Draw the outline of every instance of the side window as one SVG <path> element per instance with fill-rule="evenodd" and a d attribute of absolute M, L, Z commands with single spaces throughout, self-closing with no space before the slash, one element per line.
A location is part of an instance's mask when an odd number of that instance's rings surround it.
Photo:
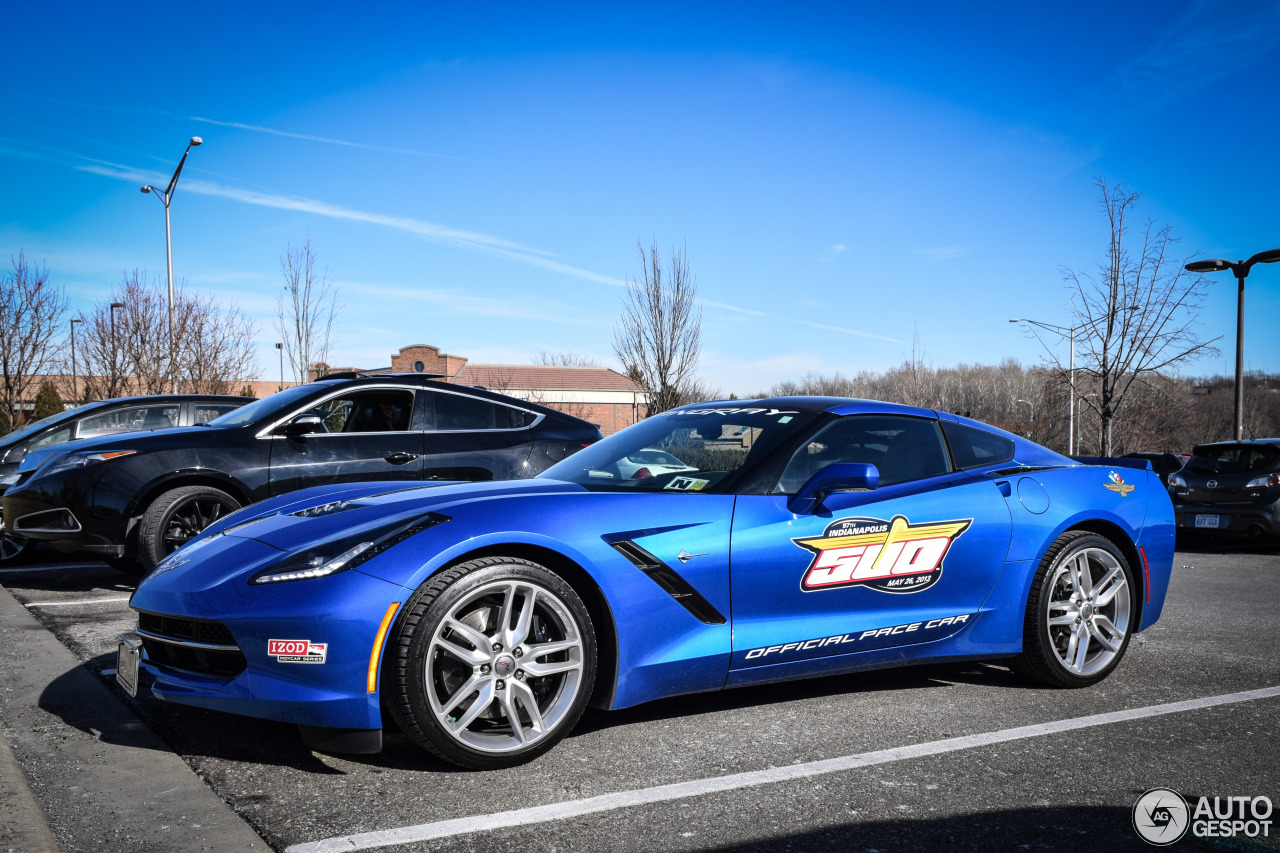
<path fill-rule="evenodd" d="M 1012 440 L 979 429 L 944 421 L 943 428 L 950 446 L 957 468 L 963 470 L 987 465 L 1004 463 L 1013 460 L 1015 444 Z"/>
<path fill-rule="evenodd" d="M 26 448 L 22 450 L 21 455 L 24 456 L 27 452 L 45 447 L 62 443 L 71 439 L 71 427 L 70 425 L 51 432 L 33 442 Z"/>
<path fill-rule="evenodd" d="M 537 416 L 531 412 L 502 405 L 495 404 L 496 428 L 520 429 L 531 425 Z"/>
<path fill-rule="evenodd" d="M 118 409 L 86 417 L 79 422 L 77 438 L 84 438 L 143 430 L 167 429 L 178 425 L 181 406 L 176 404 L 137 406 Z"/>
<path fill-rule="evenodd" d="M 435 429 L 440 431 L 461 430 L 490 430 L 495 428 L 495 405 L 489 401 L 457 394 L 435 393 Z M 507 428 L 504 412 L 504 421 L 500 427 Z"/>
<path fill-rule="evenodd" d="M 326 401 L 308 413 L 321 417 L 328 433 L 359 433 L 405 431 L 409 430 L 413 401 L 413 392 L 405 390 L 376 389 L 356 392 Z"/>
<path fill-rule="evenodd" d="M 205 404 L 195 404 L 193 410 L 193 424 L 203 423 L 211 421 L 220 416 L 239 407 L 234 404 Z"/>
<path fill-rule="evenodd" d="M 936 421 L 924 418 L 882 415 L 853 415 L 843 417 L 830 424 L 799 449 L 787 465 L 774 492 L 793 495 L 812 475 L 834 462 L 857 462 L 873 464 L 878 469 L 882 486 L 922 479 L 947 473 L 951 470 L 942 436 Z"/>

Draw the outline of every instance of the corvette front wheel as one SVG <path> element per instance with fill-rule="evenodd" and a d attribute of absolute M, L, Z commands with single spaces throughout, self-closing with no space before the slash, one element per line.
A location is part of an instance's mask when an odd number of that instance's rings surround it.
<path fill-rule="evenodd" d="M 1056 539 L 1042 560 L 1033 583 L 1025 613 L 1023 653 L 1012 662 L 1015 670 L 1026 676 L 1051 686 L 1082 687 L 1102 681 L 1119 663 L 1125 653 L 1135 624 L 1132 572 L 1122 552 L 1109 539 L 1083 531 L 1071 531 Z"/>
<path fill-rule="evenodd" d="M 523 559 L 495 557 L 468 561 L 432 577 L 407 603 L 391 649 L 388 704 L 399 726 L 418 746 L 452 763 L 479 770 L 507 767 L 527 762 L 550 749 L 573 728 L 589 700 L 596 672 L 596 640 L 588 611 L 576 592 L 561 578 L 541 565 Z"/>

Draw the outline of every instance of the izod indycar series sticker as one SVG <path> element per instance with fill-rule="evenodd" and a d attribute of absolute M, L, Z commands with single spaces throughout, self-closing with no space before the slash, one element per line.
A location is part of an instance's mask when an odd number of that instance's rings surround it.
<path fill-rule="evenodd" d="M 895 516 L 891 521 L 869 518 L 841 519 L 830 524 L 821 536 L 792 539 L 793 543 L 815 553 L 814 558 L 805 572 L 801 585 L 803 590 L 811 591 L 859 585 L 885 592 L 898 593 L 918 592 L 935 584 L 941 576 L 944 559 L 951 545 L 972 524 L 972 519 L 912 524 L 903 516 Z"/>
<path fill-rule="evenodd" d="M 309 640 L 282 640 L 270 639 L 268 643 L 268 654 L 282 663 L 322 664 L 326 662 L 327 652 L 327 643 L 316 643 Z"/>

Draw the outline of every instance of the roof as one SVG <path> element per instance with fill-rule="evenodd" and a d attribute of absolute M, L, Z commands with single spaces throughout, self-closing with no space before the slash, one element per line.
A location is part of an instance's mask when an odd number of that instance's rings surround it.
<path fill-rule="evenodd" d="M 566 390 L 596 390 L 641 391 L 641 387 L 631 379 L 609 368 L 595 367 L 575 367 L 527 365 L 477 364 L 465 366 L 453 381 L 459 384 L 477 386 L 499 391 L 511 389 Z"/>

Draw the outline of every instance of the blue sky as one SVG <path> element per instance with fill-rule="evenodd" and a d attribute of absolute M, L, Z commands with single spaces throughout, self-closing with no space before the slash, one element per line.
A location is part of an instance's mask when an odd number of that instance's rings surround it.
<path fill-rule="evenodd" d="M 637 241 L 685 245 L 705 303 L 703 373 L 714 384 L 742 395 L 808 372 L 890 367 L 909 355 L 915 335 L 933 364 L 1040 359 L 1039 347 L 1006 321 L 1015 315 L 1062 323 L 1069 315 L 1060 268 L 1090 269 L 1104 254 L 1107 236 L 1094 178 L 1143 192 L 1139 214 L 1176 227 L 1184 252 L 1234 259 L 1279 246 L 1280 2 L 1075 4 L 739 3 L 533 6 L 529 4 L 12 5 L 5 14 L 9 39 L 0 103 L 0 250 L 43 261 L 81 307 L 101 299 L 127 268 L 164 276 L 163 209 L 137 186 L 165 182 L 190 135 L 206 140 L 190 157 L 172 206 L 175 275 L 258 318 L 263 379 L 277 376 L 272 323 L 283 245 L 307 235 L 341 291 L 336 363 L 379 367 L 402 345 L 425 342 L 481 362 L 527 362 L 541 350 L 575 349 L 613 365 L 610 342 L 625 279 L 638 274 Z M 1257 267 L 1249 280 L 1246 367 L 1280 371 L 1280 265 Z M 1235 283 L 1221 275 L 1201 314 L 1203 336 L 1223 336 L 1221 357 L 1202 360 L 1189 373 L 1232 372 Z"/>

